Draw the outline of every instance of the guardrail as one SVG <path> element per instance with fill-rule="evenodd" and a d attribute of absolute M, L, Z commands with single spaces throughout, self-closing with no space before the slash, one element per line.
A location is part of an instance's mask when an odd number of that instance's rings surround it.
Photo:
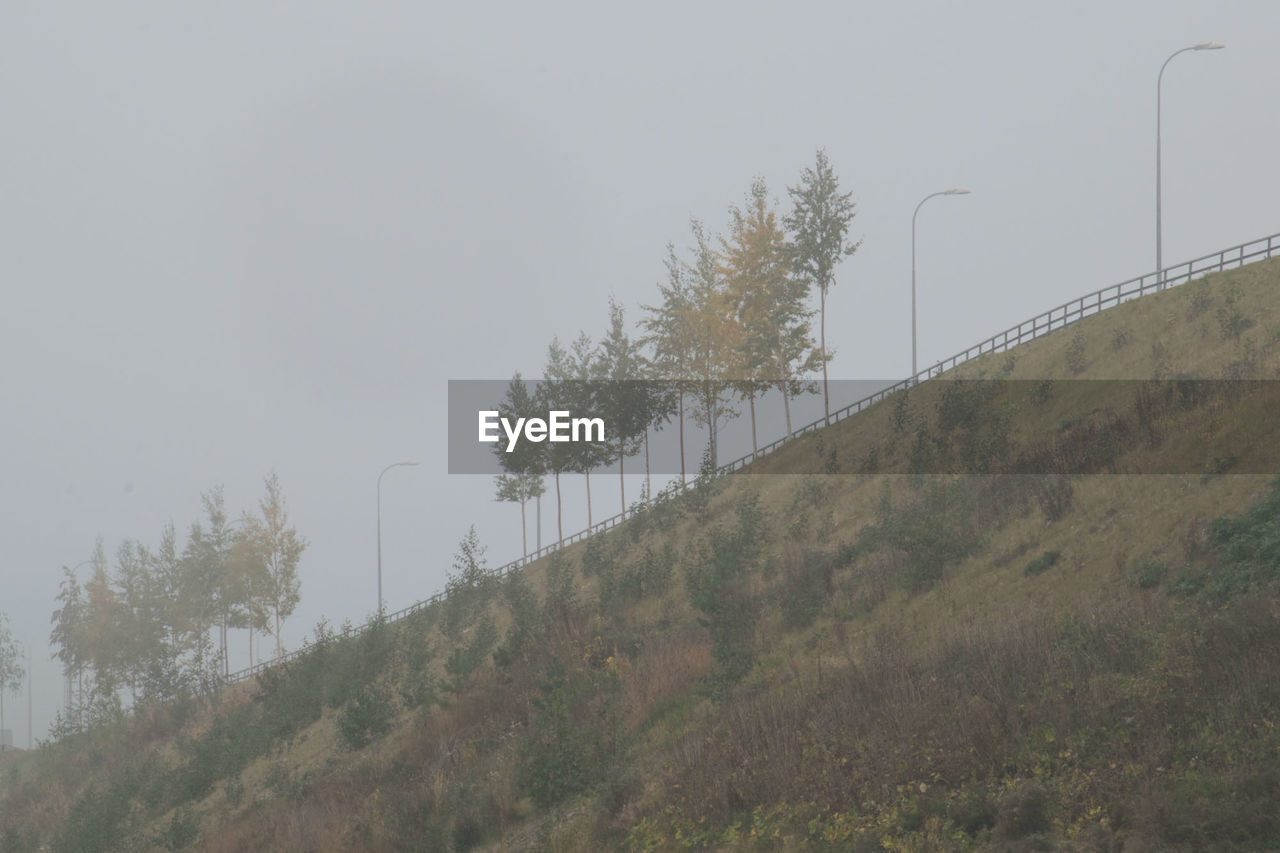
<path fill-rule="evenodd" d="M 1058 306 L 1002 331 L 963 351 L 930 366 L 914 375 L 831 413 L 829 423 L 826 416 L 796 429 L 792 433 L 717 468 L 717 475 L 738 471 L 796 438 L 862 411 L 891 395 L 942 373 L 981 355 L 1004 351 L 1069 326 L 1090 315 L 1150 293 L 1179 285 L 1203 275 L 1241 266 L 1252 261 L 1272 257 L 1280 252 L 1280 232 L 1212 253 L 1100 289 Z M 520 567 L 620 524 L 626 516 L 620 512 L 570 536 L 489 571 L 490 575 L 501 578 Z M 223 680 L 229 684 L 248 679 L 269 668 L 296 658 L 309 649 L 303 648 L 228 675 Z M 382 617 L 386 623 L 396 622 L 445 599 L 444 591 Z M 360 636 L 373 622 L 343 632 L 343 636 Z"/>

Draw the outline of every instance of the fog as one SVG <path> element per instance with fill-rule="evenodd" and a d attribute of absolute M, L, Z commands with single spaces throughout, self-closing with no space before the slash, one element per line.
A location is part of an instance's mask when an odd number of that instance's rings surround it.
<path fill-rule="evenodd" d="M 833 379 L 903 377 L 910 369 L 911 214 L 926 194 L 961 185 L 973 194 L 932 200 L 918 216 L 919 355 L 922 366 L 1067 299 L 1154 268 L 1156 72 L 1175 49 L 1215 39 L 1227 50 L 1183 54 L 1168 65 L 1163 85 L 1164 258 L 1168 264 L 1278 231 L 1276 166 L 1279 6 L 1271 2 L 973 3 L 643 3 L 623 13 L 605 5 L 36 3 L 0 3 L 0 549 L 0 604 L 18 640 L 33 648 L 34 738 L 44 737 L 63 697 L 63 677 L 47 641 L 62 569 L 131 538 L 153 545 L 171 520 L 181 535 L 200 514 L 200 493 L 222 483 L 231 514 L 255 509 L 265 475 L 277 471 L 297 531 L 310 542 L 301 562 L 302 602 L 285 626 L 284 645 L 295 649 L 318 619 L 363 621 L 376 607 L 376 477 L 389 462 L 422 461 L 386 474 L 382 491 L 383 594 L 393 610 L 441 589 L 459 538 L 475 523 L 493 565 L 519 556 L 519 508 L 494 502 L 491 477 L 447 474 L 447 381 L 540 375 L 551 336 L 602 335 L 612 295 L 634 323 L 657 294 L 667 242 L 687 247 L 691 215 L 717 233 L 758 174 L 780 200 L 822 146 L 859 207 L 852 231 L 864 246 L 841 267 L 827 307 Z M 26 746 L 25 694 L 6 693 L 6 727 Z M 585 507 L 576 494 L 566 506 L 566 532 L 586 526 Z M 596 518 L 618 511 L 616 489 L 598 489 Z M 232 632 L 232 667 L 247 664 L 247 634 Z"/>

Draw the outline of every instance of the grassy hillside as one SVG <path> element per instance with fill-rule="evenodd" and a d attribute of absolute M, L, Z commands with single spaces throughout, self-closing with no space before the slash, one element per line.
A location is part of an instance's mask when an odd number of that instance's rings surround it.
<path fill-rule="evenodd" d="M 852 849 L 857 850 L 1280 850 L 1280 480 L 1280 410 L 1268 380 L 1280 378 L 1280 263 L 1268 261 L 1117 307 L 1009 353 L 989 355 L 931 382 L 779 450 L 742 475 L 704 480 L 682 496 L 666 495 L 625 524 L 501 581 L 454 579 L 447 603 L 353 639 L 318 627 L 311 653 L 247 686 L 161 709 L 24 754 L 0 755 L 0 850 L 338 850 Z"/>

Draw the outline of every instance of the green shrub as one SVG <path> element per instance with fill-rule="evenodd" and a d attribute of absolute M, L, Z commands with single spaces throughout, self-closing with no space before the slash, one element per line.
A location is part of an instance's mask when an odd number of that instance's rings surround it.
<path fill-rule="evenodd" d="M 492 618 L 487 613 L 479 618 L 474 628 L 470 639 L 465 645 L 457 647 L 445 663 L 445 671 L 454 678 L 454 689 L 459 689 L 468 676 L 488 657 L 497 640 L 497 629 Z"/>
<path fill-rule="evenodd" d="M 180 808 L 175 812 L 170 821 L 162 830 L 158 832 L 153 840 L 156 845 L 170 851 L 177 851 L 182 850 L 194 844 L 198 837 L 198 822 L 186 809 Z"/>
<path fill-rule="evenodd" d="M 1150 589 L 1160 585 L 1164 579 L 1166 572 L 1166 568 L 1163 562 L 1154 558 L 1148 558 L 1141 563 L 1130 579 L 1131 585 L 1139 589 Z"/>
<path fill-rule="evenodd" d="M 997 818 L 995 832 L 998 837 L 1008 840 L 1016 840 L 1049 830 L 1051 826 L 1047 813 L 1048 798 L 1043 786 L 1036 782 L 1022 784 L 1009 791 L 1002 800 Z"/>
<path fill-rule="evenodd" d="M 933 480 L 925 483 L 919 499 L 894 507 L 886 492 L 877 511 L 877 520 L 865 530 L 857 546 L 860 551 L 890 550 L 901 556 L 898 580 L 901 586 L 910 591 L 922 589 L 941 579 L 947 568 L 977 552 L 983 541 L 973 513 L 980 503 L 976 491 L 979 481 L 970 478 L 947 480 Z"/>
<path fill-rule="evenodd" d="M 780 591 L 784 625 L 790 628 L 806 627 L 815 620 L 832 594 L 835 561 L 831 555 L 815 551 L 798 551 L 792 548 L 784 557 L 782 570 L 784 578 Z"/>
<path fill-rule="evenodd" d="M 967 789 L 952 800 L 947 805 L 947 816 L 962 832 L 973 837 L 995 825 L 997 818 L 996 807 L 988 793 L 981 789 Z"/>
<path fill-rule="evenodd" d="M 502 581 L 502 595 L 512 618 L 503 644 L 495 653 L 495 661 L 507 666 L 523 655 L 526 646 L 536 630 L 540 613 L 536 596 L 525 579 L 522 571 L 513 571 Z"/>
<path fill-rule="evenodd" d="M 103 787 L 87 790 L 72 809 L 63 832 L 54 845 L 54 850 L 60 853 L 95 853 L 119 848 L 125 835 L 133 798 L 138 790 L 138 778 L 126 768 L 113 776 Z"/>
<path fill-rule="evenodd" d="M 1024 571 L 1024 575 L 1031 576 L 1040 574 L 1046 571 L 1058 562 L 1061 553 L 1055 550 L 1051 550 L 1043 553 L 1026 564 Z"/>
<path fill-rule="evenodd" d="M 597 737 L 592 729 L 575 724 L 571 714 L 571 707 L 574 697 L 567 671 L 558 658 L 552 660 L 533 703 L 536 711 L 532 734 L 523 739 L 518 749 L 517 785 L 529 796 L 537 808 L 543 809 L 556 804 L 593 784 L 606 767 Z"/>
<path fill-rule="evenodd" d="M 343 709 L 337 720 L 337 728 L 345 743 L 350 749 L 360 749 L 389 732 L 394 715 L 394 711 L 389 695 L 385 689 L 377 685 L 365 685 Z"/>
<path fill-rule="evenodd" d="M 760 602 L 747 589 L 745 578 L 754 564 L 759 548 L 754 532 L 744 535 L 743 526 L 753 530 L 747 522 L 735 532 L 721 528 L 714 529 L 708 539 L 691 546 L 689 563 L 686 569 L 686 588 L 691 604 L 704 615 L 711 635 L 713 666 L 706 682 L 713 699 L 718 702 L 725 702 L 730 687 L 742 678 L 755 664 L 754 638 Z M 753 510 L 748 509 L 739 520 L 750 520 Z"/>

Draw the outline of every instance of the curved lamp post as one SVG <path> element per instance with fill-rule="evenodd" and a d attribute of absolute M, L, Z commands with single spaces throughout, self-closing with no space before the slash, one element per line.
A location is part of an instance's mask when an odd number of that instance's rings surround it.
<path fill-rule="evenodd" d="M 915 209 L 912 219 L 912 381 L 917 376 L 917 308 L 916 285 L 916 219 L 920 209 L 928 200 L 940 196 L 969 194 L 971 190 L 960 188 L 954 188 L 933 193 L 922 199 Z"/>
<path fill-rule="evenodd" d="M 1165 69 L 1171 60 L 1180 54 L 1190 51 L 1212 50 L 1223 49 L 1225 45 L 1212 41 L 1182 48 L 1170 54 L 1161 66 L 1157 82 L 1157 122 L 1156 145 L 1156 270 L 1159 278 L 1157 290 L 1163 290 L 1165 278 L 1162 261 L 1161 166 L 1161 123 L 1162 101 L 1162 80 Z"/>
<path fill-rule="evenodd" d="M 377 479 L 377 585 L 378 605 L 377 612 L 380 617 L 383 613 L 382 576 L 381 514 L 381 484 L 383 476 L 391 469 L 397 467 L 409 467 L 416 466 L 420 463 L 414 461 L 406 461 L 389 464 L 381 471 Z"/>

